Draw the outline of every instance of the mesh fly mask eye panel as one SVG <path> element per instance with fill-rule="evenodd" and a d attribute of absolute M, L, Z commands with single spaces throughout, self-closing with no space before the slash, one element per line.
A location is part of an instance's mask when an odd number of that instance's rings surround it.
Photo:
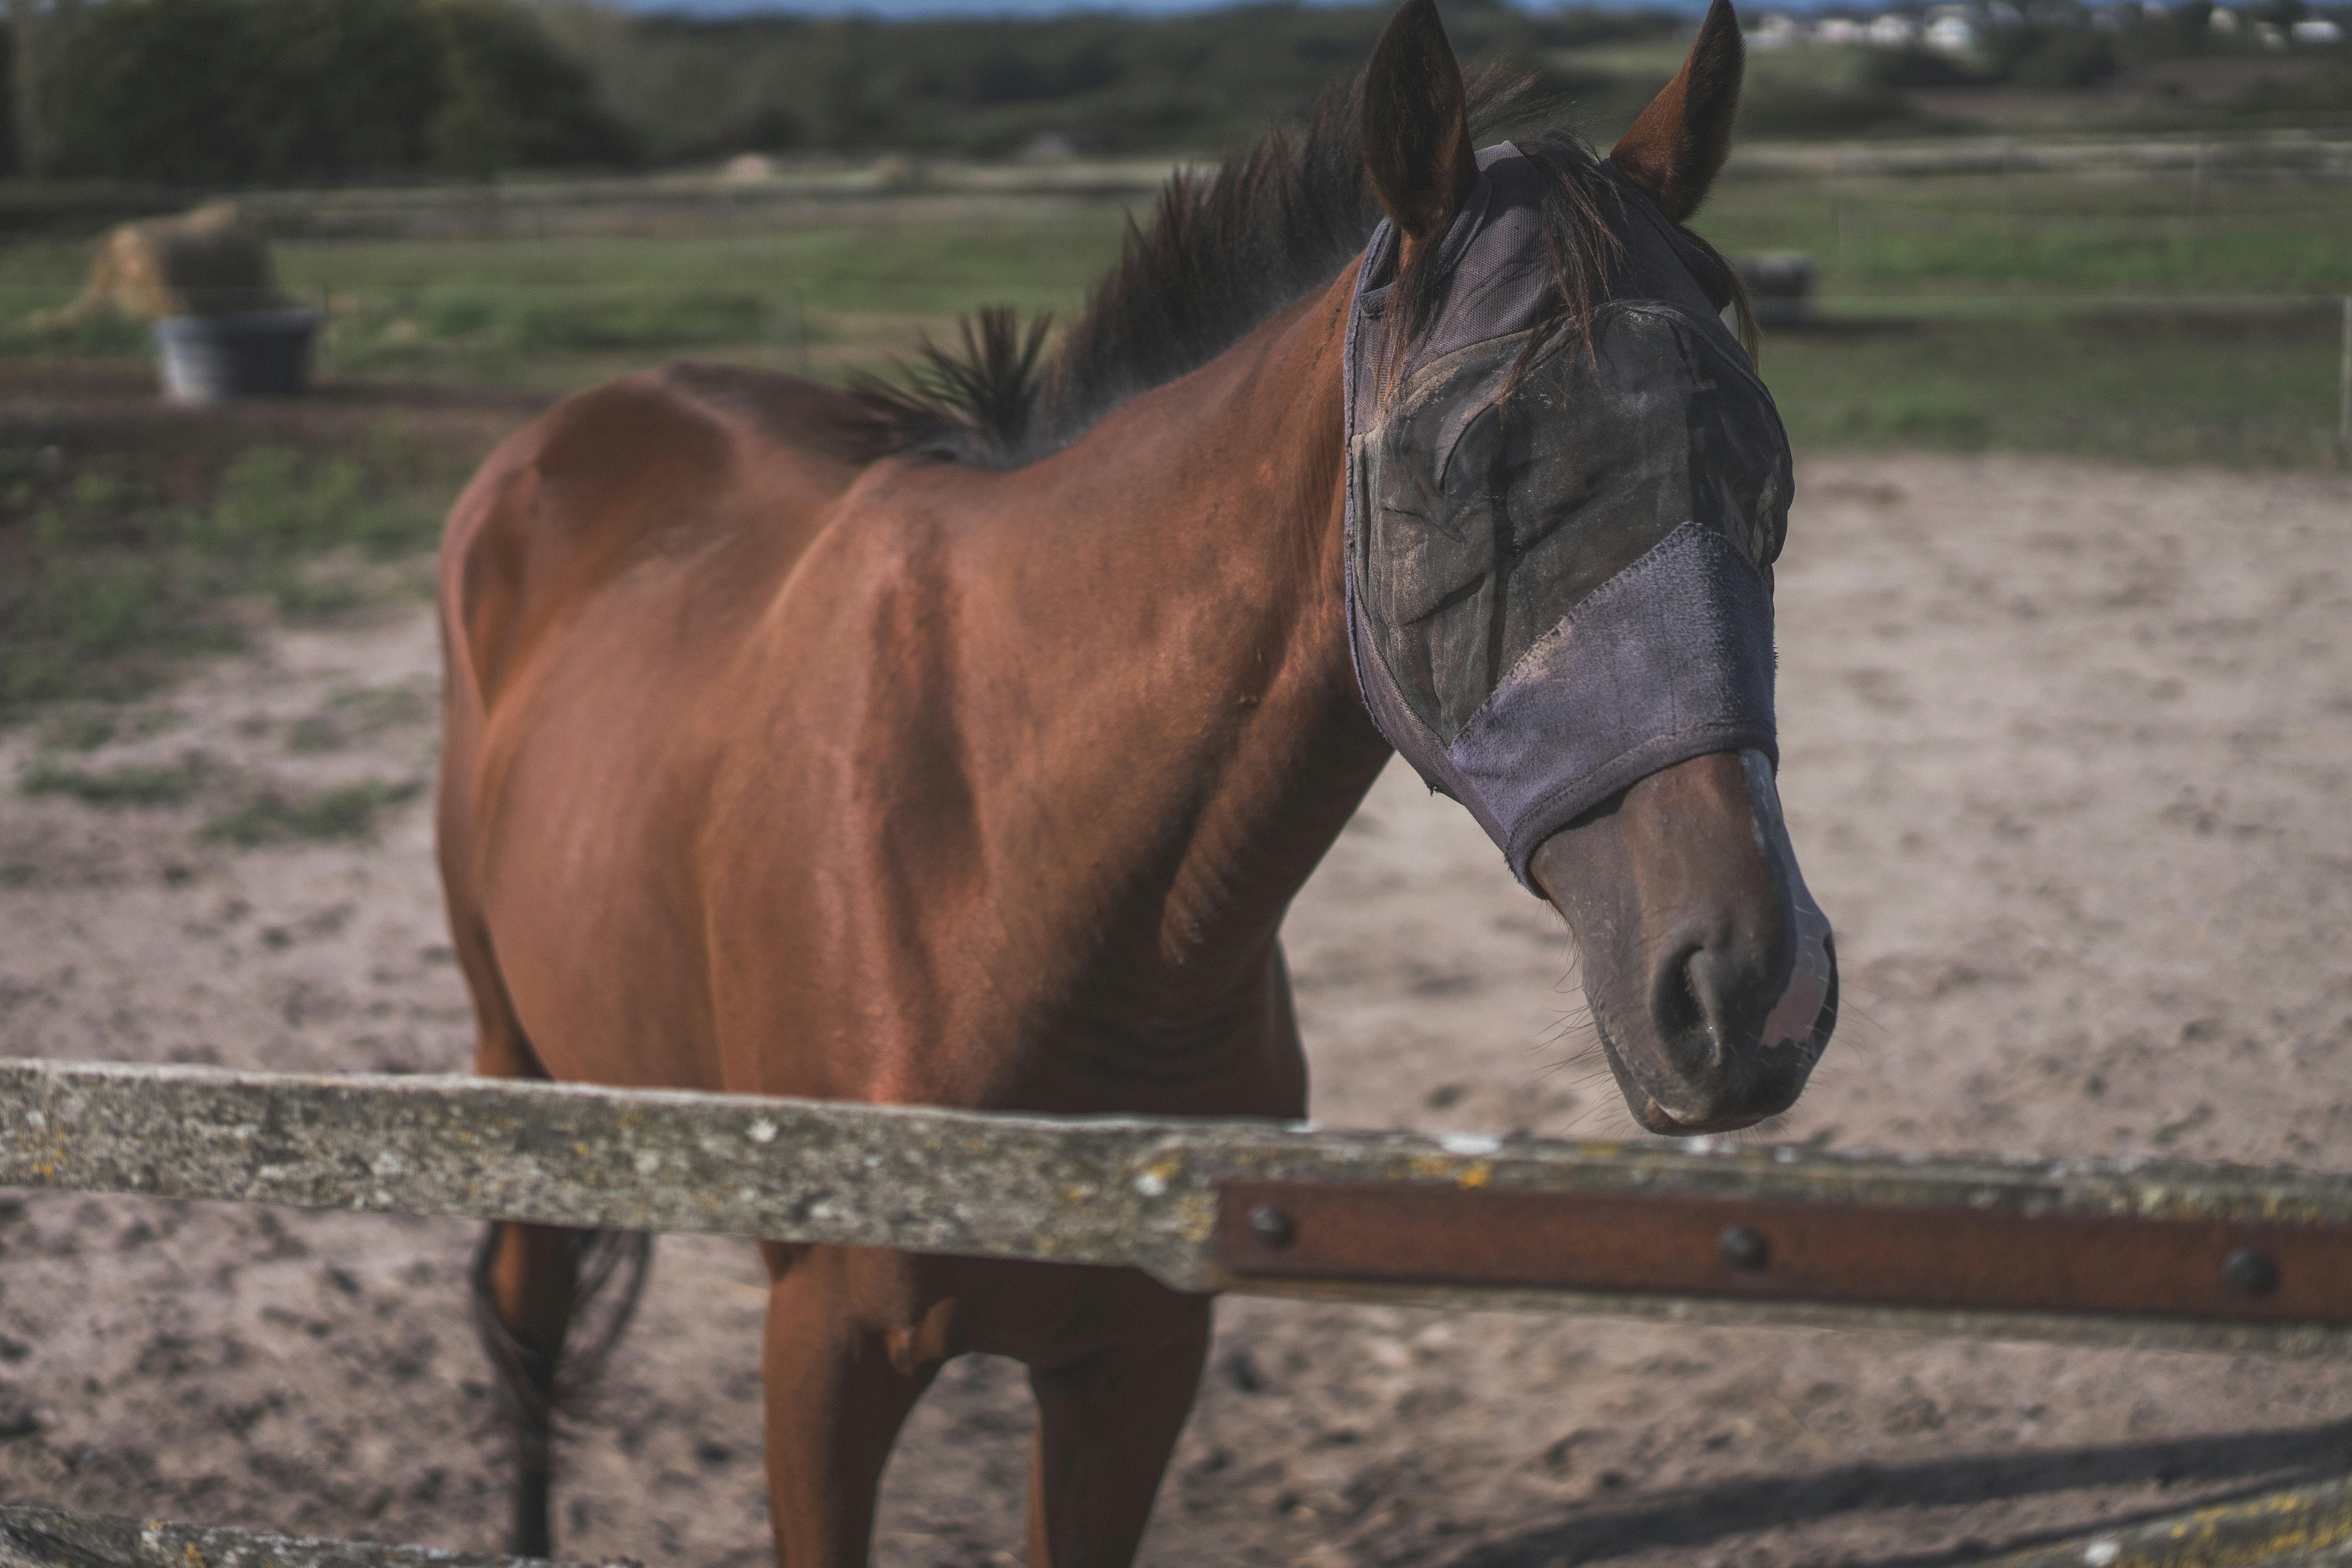
<path fill-rule="evenodd" d="M 1601 174 L 1623 187 L 1625 261 L 1591 322 L 1591 353 L 1572 323 L 1544 344 L 1515 388 L 1509 384 L 1552 289 L 1540 218 L 1545 176 L 1509 143 L 1481 153 L 1478 187 L 1442 244 L 1434 323 L 1384 367 L 1383 316 L 1400 242 L 1391 224 L 1381 224 L 1364 253 L 1346 336 L 1348 440 L 1347 581 L 1352 652 L 1360 692 L 1378 728 L 1429 784 L 1473 811 L 1525 885 L 1536 849 L 1569 822 L 1647 774 L 1704 752 L 1757 751 L 1776 758 L 1770 564 L 1782 541 L 1792 483 L 1789 446 L 1770 398 L 1694 274 L 1704 263 L 1650 203 L 1603 163 Z"/>

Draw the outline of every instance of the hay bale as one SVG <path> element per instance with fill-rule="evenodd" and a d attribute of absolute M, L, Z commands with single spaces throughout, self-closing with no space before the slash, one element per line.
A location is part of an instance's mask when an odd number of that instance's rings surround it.
<path fill-rule="evenodd" d="M 101 239 L 82 294 L 63 310 L 32 319 L 35 328 L 65 326 L 110 311 L 152 320 L 194 316 L 215 316 L 275 309 L 285 303 L 277 290 L 265 232 L 237 203 L 213 202 L 179 216 L 143 220 L 117 226 Z"/>

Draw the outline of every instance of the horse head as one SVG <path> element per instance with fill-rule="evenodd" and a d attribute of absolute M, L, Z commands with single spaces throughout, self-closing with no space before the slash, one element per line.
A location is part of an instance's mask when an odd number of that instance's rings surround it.
<path fill-rule="evenodd" d="M 1463 77 L 1430 0 L 1410 0 L 1383 35 L 1357 101 L 1366 170 L 1386 216 L 1364 253 L 1346 331 L 1348 627 L 1360 689 L 1376 726 L 1432 786 L 1471 809 L 1524 884 L 1556 905 L 1573 931 L 1598 1038 L 1634 1114 L 1653 1132 L 1685 1134 L 1745 1127 L 1793 1103 L 1835 1026 L 1837 982 L 1830 929 L 1799 874 L 1776 795 L 1771 577 L 1791 494 L 1790 452 L 1770 398 L 1722 313 L 1748 321 L 1736 275 L 1683 221 L 1696 210 L 1727 153 L 1743 56 L 1729 0 L 1716 0 L 1683 68 L 1604 161 L 1557 132 L 1475 153 Z"/>

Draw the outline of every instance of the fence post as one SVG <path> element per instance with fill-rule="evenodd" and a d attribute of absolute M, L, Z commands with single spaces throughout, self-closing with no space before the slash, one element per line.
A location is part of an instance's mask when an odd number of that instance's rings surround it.
<path fill-rule="evenodd" d="M 38 14 L 38 0 L 7 0 L 7 19 L 13 37 L 13 89 L 18 174 L 29 178 L 47 174 L 49 153 L 43 114 L 43 19 Z"/>
<path fill-rule="evenodd" d="M 2339 366 L 2339 420 L 2337 434 L 2338 444 L 2352 448 L 2352 293 L 2342 299 L 2342 336 Z"/>

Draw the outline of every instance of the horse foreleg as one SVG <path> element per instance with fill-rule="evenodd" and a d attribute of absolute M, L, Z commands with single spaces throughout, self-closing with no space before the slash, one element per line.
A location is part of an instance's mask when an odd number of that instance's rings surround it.
<path fill-rule="evenodd" d="M 1195 1397 L 1212 1332 L 1210 1300 L 1190 1297 L 1173 1310 L 1173 1330 L 1144 1342 L 1112 1346 L 1065 1365 L 1034 1368 L 1029 1375 L 1040 1415 L 1030 1485 L 1029 1568 L 1126 1568 L 1137 1552 L 1168 1460 Z"/>
<path fill-rule="evenodd" d="M 862 1322 L 855 1310 L 839 1253 L 819 1247 L 804 1254 L 777 1273 L 771 1287 L 763 1359 L 767 1416 L 767 1462 L 776 1554 L 781 1568 L 864 1568 L 869 1560 L 878 1485 L 889 1451 L 906 1417 L 938 1371 L 940 1360 L 893 1352 L 892 1337 Z"/>

